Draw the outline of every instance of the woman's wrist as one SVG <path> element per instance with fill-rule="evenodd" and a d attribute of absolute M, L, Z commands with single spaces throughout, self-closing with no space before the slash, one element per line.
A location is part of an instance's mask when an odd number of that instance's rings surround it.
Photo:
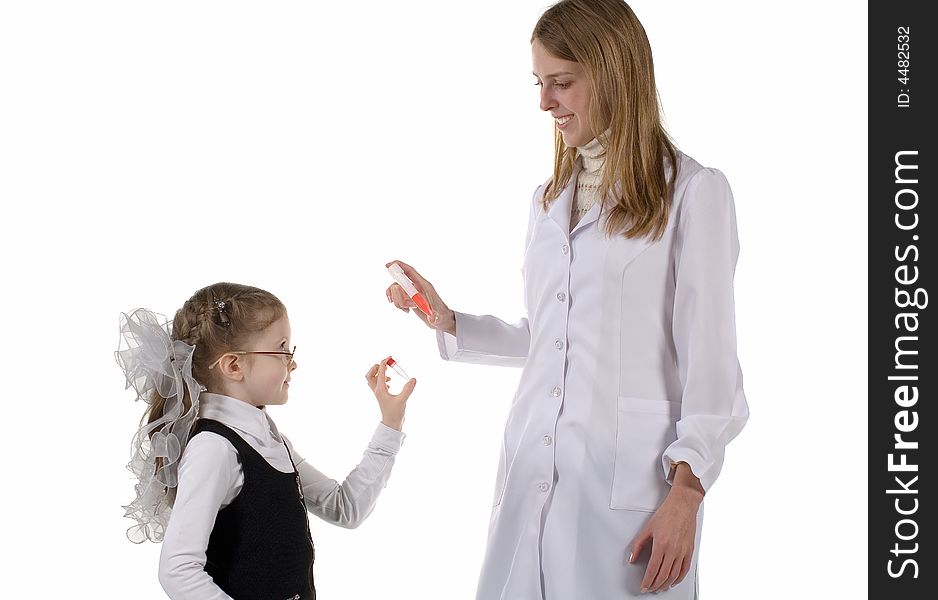
<path fill-rule="evenodd" d="M 443 330 L 444 332 L 456 337 L 456 323 L 455 312 L 451 309 L 447 308 L 448 313 L 447 318 L 448 324 Z"/>
<path fill-rule="evenodd" d="M 703 500 L 705 493 L 699 479 L 693 473 L 687 462 L 679 461 L 672 464 L 673 473 L 671 493 L 677 493 L 689 500 L 700 504 Z"/>

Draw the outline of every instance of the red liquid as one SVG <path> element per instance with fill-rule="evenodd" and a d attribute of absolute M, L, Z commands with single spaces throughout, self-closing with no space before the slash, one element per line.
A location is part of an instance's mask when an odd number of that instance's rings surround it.
<path fill-rule="evenodd" d="M 421 293 L 419 292 L 413 296 L 412 295 L 412 299 L 422 311 L 429 317 L 432 311 L 429 304 Z"/>

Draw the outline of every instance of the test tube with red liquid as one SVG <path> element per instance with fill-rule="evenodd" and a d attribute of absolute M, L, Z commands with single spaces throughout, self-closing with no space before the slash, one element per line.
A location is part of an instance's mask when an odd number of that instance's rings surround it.
<path fill-rule="evenodd" d="M 393 357 L 388 357 L 387 362 L 387 366 L 391 367 L 395 372 L 405 379 L 409 380 L 410 378 Z"/>
<path fill-rule="evenodd" d="M 393 263 L 388 268 L 389 273 L 402 288 L 424 314 L 430 317 L 432 312 L 429 304 L 423 295 L 416 288 L 412 281 L 406 275 L 401 267 L 397 263 Z"/>

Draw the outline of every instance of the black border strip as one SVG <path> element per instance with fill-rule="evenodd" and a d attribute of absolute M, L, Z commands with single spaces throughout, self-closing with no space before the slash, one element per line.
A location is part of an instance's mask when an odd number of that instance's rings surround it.
<path fill-rule="evenodd" d="M 938 361 L 933 350 L 936 332 L 931 304 L 938 264 L 935 260 L 935 177 L 934 128 L 926 129 L 928 121 L 938 121 L 938 107 L 930 78 L 938 67 L 934 41 L 938 24 L 924 17 L 928 2 L 877 2 L 870 3 L 868 36 L 869 94 L 869 263 L 869 559 L 870 592 L 890 598 L 921 599 L 938 597 L 938 566 L 934 562 L 936 498 L 924 490 L 935 489 L 938 435 L 934 405 L 938 398 Z M 844 502 L 850 502 L 850 482 L 841 482 Z"/>

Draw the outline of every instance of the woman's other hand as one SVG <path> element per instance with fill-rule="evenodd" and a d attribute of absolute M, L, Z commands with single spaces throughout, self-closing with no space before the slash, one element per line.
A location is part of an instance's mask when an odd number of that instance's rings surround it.
<path fill-rule="evenodd" d="M 387 383 L 390 378 L 386 375 L 387 363 L 387 357 L 378 364 L 373 365 L 366 374 L 366 380 L 378 401 L 382 416 L 382 423 L 391 428 L 401 431 L 406 408 L 406 403 L 416 385 L 416 380 L 412 378 L 407 381 L 400 393 L 395 395 L 390 393 Z"/>
<path fill-rule="evenodd" d="M 456 329 L 455 314 L 442 300 L 432 285 L 425 279 L 412 267 L 398 260 L 386 263 L 386 267 L 396 262 L 430 305 L 431 313 L 429 317 L 422 312 L 398 283 L 394 283 L 386 289 L 387 300 L 403 311 L 408 312 L 413 308 L 413 312 L 431 329 L 443 331 L 455 335 Z"/>
<path fill-rule="evenodd" d="M 641 592 L 657 592 L 665 590 L 681 582 L 690 570 L 695 545 L 698 510 L 703 499 L 704 491 L 686 463 L 679 463 L 676 468 L 672 487 L 663 503 L 648 521 L 632 544 L 629 562 L 634 564 L 646 544 L 651 543 L 651 553 L 641 585 Z"/>

